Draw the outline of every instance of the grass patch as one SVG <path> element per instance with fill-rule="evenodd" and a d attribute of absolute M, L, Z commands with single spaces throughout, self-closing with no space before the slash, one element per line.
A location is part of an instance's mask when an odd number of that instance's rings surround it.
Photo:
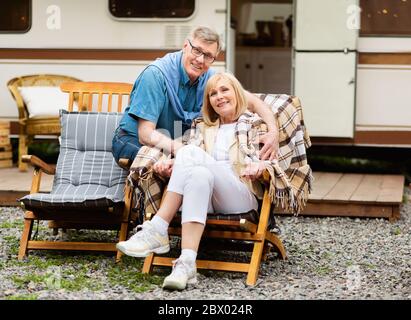
<path fill-rule="evenodd" d="M 376 269 L 376 265 L 369 263 L 360 263 L 361 266 L 366 268 L 368 269 L 372 269 L 370 270 L 375 269 Z"/>
<path fill-rule="evenodd" d="M 136 293 L 141 293 L 149 290 L 153 288 L 154 286 L 162 284 L 163 280 L 163 277 L 146 274 L 136 271 L 141 269 L 142 263 L 139 259 L 124 257 L 121 264 L 114 265 L 108 269 L 107 273 L 109 281 L 111 285 L 120 285 Z"/>
<path fill-rule="evenodd" d="M 397 227 L 395 228 L 394 228 L 389 232 L 393 235 L 400 235 L 402 233 L 401 228 Z"/>
<path fill-rule="evenodd" d="M 320 266 L 315 269 L 315 272 L 320 275 L 326 275 L 330 274 L 334 271 L 331 267 L 327 266 Z"/>
<path fill-rule="evenodd" d="M 97 280 L 90 277 L 89 273 L 90 269 L 88 265 L 75 265 L 77 266 L 70 265 L 67 267 L 63 267 L 52 265 L 52 262 L 43 261 L 43 264 L 37 259 L 35 263 L 26 268 L 26 274 L 22 276 L 11 276 L 11 279 L 18 289 L 26 289 L 31 283 L 42 289 L 57 290 L 64 289 L 68 291 L 79 291 L 86 288 L 92 291 L 97 291 L 102 289 L 102 285 Z M 40 269 L 37 266 L 41 265 Z"/>
<path fill-rule="evenodd" d="M 51 267 L 61 266 L 65 263 L 63 259 L 53 258 L 41 257 L 34 255 L 30 255 L 27 261 L 20 263 L 23 265 L 28 265 L 35 268 L 40 270 L 44 270 Z"/>
<path fill-rule="evenodd" d="M 68 291 L 78 291 L 82 290 L 86 288 L 92 291 L 97 291 L 102 289 L 102 285 L 95 279 L 92 279 L 83 269 L 82 272 L 71 273 L 68 275 L 63 276 L 61 280 L 61 287 L 62 289 L 66 289 Z"/>
<path fill-rule="evenodd" d="M 5 297 L 6 300 L 37 300 L 38 296 L 39 295 L 32 293 L 34 294 L 18 295 L 13 295 Z"/>
<path fill-rule="evenodd" d="M 7 221 L 0 223 L 0 229 L 10 229 L 15 228 L 22 229 L 24 224 L 22 220 L 14 220 L 12 221 Z"/>
<path fill-rule="evenodd" d="M 31 283 L 40 284 L 44 282 L 45 280 L 45 275 L 29 274 L 25 274 L 27 275 L 19 276 L 14 275 L 9 278 L 14 282 L 14 283 L 18 289 L 24 289 Z"/>
<path fill-rule="evenodd" d="M 5 236 L 3 239 L 6 244 L 8 248 L 8 250 L 11 254 L 12 255 L 17 255 L 19 250 L 19 243 L 20 239 L 14 236 Z"/>

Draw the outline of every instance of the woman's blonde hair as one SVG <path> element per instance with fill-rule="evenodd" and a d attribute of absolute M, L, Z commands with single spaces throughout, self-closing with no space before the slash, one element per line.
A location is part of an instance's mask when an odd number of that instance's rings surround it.
<path fill-rule="evenodd" d="M 247 108 L 247 101 L 244 89 L 239 81 L 230 73 L 225 72 L 223 73 L 217 73 L 210 77 L 206 84 L 203 101 L 202 112 L 205 124 L 210 126 L 215 125 L 217 120 L 218 120 L 219 116 L 214 110 L 210 102 L 209 95 L 210 91 L 216 87 L 218 81 L 222 79 L 227 80 L 232 86 L 234 90 L 235 95 L 237 102 L 235 116 L 237 120 L 240 116 L 240 115 L 244 113 Z"/>

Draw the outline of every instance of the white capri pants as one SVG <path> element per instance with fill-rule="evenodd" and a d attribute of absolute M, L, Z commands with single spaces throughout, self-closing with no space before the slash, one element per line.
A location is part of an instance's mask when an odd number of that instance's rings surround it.
<path fill-rule="evenodd" d="M 253 209 L 257 210 L 258 204 L 256 197 L 253 194 L 234 172 L 230 164 L 224 161 L 217 161 L 202 149 L 193 145 L 188 145 L 181 148 L 177 153 L 167 190 L 180 194 L 183 198 L 181 209 L 182 213 L 182 223 L 189 222 L 196 222 L 205 224 L 208 212 L 216 212 L 224 214 L 242 213 Z"/>

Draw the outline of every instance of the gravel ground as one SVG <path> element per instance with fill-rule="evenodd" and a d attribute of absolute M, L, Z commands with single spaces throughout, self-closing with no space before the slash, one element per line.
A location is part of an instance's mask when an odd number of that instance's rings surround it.
<path fill-rule="evenodd" d="M 156 268 L 153 277 L 140 274 L 142 260 L 126 257 L 122 265 L 115 265 L 113 256 L 103 255 L 79 254 L 65 253 L 61 254 L 42 251 L 31 252 L 28 261 L 17 262 L 18 243 L 22 228 L 22 211 L 17 208 L 0 208 L 0 299 L 34 299 L 47 300 L 51 299 L 72 300 L 106 299 L 115 300 L 140 299 L 347 299 L 411 299 L 411 191 L 405 188 L 405 201 L 401 207 L 401 218 L 393 224 L 384 219 L 279 217 L 277 221 L 282 231 L 281 236 L 288 255 L 288 260 L 280 261 L 273 252 L 261 267 L 259 279 L 255 287 L 245 287 L 245 274 L 207 271 L 200 271 L 198 284 L 183 291 L 166 291 L 161 289 L 161 284 L 170 269 Z M 44 224 L 39 226 L 39 237 L 53 238 Z M 236 252 L 224 253 L 232 258 L 241 260 L 243 254 Z M 79 238 L 85 236 L 82 232 L 73 235 Z M 96 233 L 98 237 L 104 237 L 108 234 Z M 64 237 L 74 236 L 67 233 Z"/>

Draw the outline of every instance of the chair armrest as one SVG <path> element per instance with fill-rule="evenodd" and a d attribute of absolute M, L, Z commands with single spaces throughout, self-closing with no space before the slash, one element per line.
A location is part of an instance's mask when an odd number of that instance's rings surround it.
<path fill-rule="evenodd" d="M 120 167 L 126 170 L 127 171 L 131 170 L 130 169 L 131 163 L 130 159 L 124 158 L 120 158 L 118 163 Z"/>
<path fill-rule="evenodd" d="M 264 170 L 262 176 L 263 182 L 268 184 L 269 183 L 271 178 L 269 173 L 268 170 Z"/>
<path fill-rule="evenodd" d="M 50 175 L 54 175 L 55 173 L 55 167 L 52 166 L 46 163 L 39 158 L 33 155 L 23 155 L 22 158 L 22 162 L 27 163 L 28 163 L 34 167 L 37 168 L 41 169 L 44 172 Z"/>
<path fill-rule="evenodd" d="M 28 117 L 28 112 L 25 105 L 24 101 L 16 85 L 8 85 L 8 88 L 17 105 L 19 121 L 20 125 L 25 125 L 25 121 L 27 121 Z"/>

